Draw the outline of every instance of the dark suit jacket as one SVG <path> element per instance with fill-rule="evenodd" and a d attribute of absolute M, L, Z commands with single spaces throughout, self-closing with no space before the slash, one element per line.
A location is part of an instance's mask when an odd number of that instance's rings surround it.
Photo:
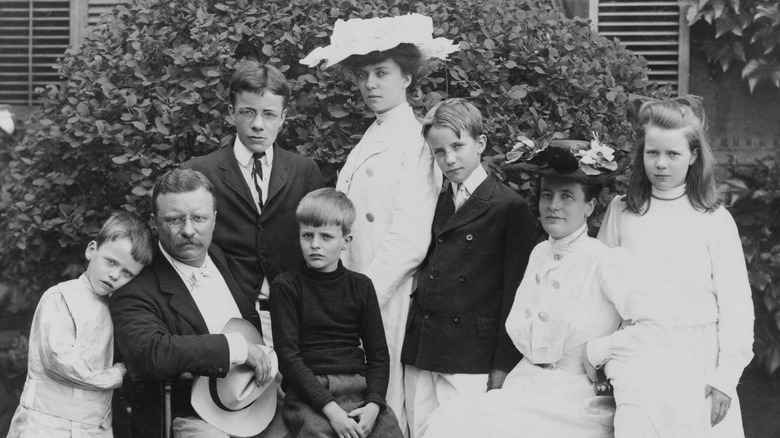
<path fill-rule="evenodd" d="M 277 275 L 299 265 L 303 260 L 298 237 L 298 228 L 295 211 L 301 198 L 310 192 L 323 186 L 322 174 L 313 160 L 274 146 L 274 155 L 267 198 L 261 215 L 241 172 L 231 144 L 205 156 L 193 158 L 182 165 L 200 171 L 206 175 L 215 187 L 217 198 L 217 216 L 213 242 L 223 249 L 234 275 L 245 295 L 254 303 L 260 291 L 263 275 L 267 276 L 270 284 Z"/>
<path fill-rule="evenodd" d="M 207 326 L 195 302 L 175 269 L 159 250 L 150 265 L 144 268 L 140 274 L 113 294 L 109 302 L 114 328 L 117 349 L 128 370 L 123 389 L 133 410 L 132 423 L 135 436 L 152 437 L 159 436 L 161 404 L 160 381 L 174 379 L 172 398 L 173 417 L 196 415 L 190 403 L 192 380 L 177 380 L 182 373 L 197 375 L 224 377 L 230 369 L 230 357 L 227 339 L 222 334 L 209 334 Z M 218 247 L 212 245 L 208 253 L 222 275 L 243 317 L 261 330 L 260 321 L 253 304 L 244 297 L 230 272 L 224 255 Z"/>
<path fill-rule="evenodd" d="M 513 303 L 515 292 L 523 276 L 530 253 L 536 242 L 536 221 L 525 201 L 510 189 L 489 176 L 474 192 L 456 213 L 453 201 L 451 185 L 439 197 L 432 227 L 432 241 L 427 256 L 421 267 L 417 290 L 413 295 L 402 352 L 402 362 L 424 370 L 446 373 L 477 374 L 490 372 L 494 367 L 509 372 L 521 357 L 506 333 L 504 323 Z"/>

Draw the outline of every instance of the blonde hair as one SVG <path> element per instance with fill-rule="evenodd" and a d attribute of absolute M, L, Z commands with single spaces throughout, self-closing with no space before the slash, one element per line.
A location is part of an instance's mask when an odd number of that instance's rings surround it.
<path fill-rule="evenodd" d="M 463 98 L 453 98 L 438 103 L 429 110 L 422 122 L 422 133 L 424 138 L 432 127 L 443 128 L 445 127 L 450 129 L 460 138 L 462 132 L 467 132 L 474 140 L 483 134 L 483 116 L 478 108 Z"/>
<path fill-rule="evenodd" d="M 344 193 L 338 191 L 332 188 L 322 188 L 309 193 L 301 199 L 296 211 L 296 218 L 299 225 L 305 225 L 317 227 L 328 225 L 340 226 L 344 236 L 350 235 L 351 227 L 355 220 L 356 216 L 356 212 L 353 204 Z"/>
<path fill-rule="evenodd" d="M 668 130 L 683 129 L 691 153 L 697 152 L 698 157 L 689 167 L 686 177 L 686 187 L 687 195 L 694 208 L 704 211 L 714 211 L 719 205 L 714 172 L 716 164 L 714 155 L 706 137 L 706 120 L 701 97 L 688 95 L 672 99 L 646 102 L 638 109 L 638 143 L 634 150 L 628 189 L 626 196 L 627 209 L 636 214 L 643 214 L 648 210 L 652 187 L 644 168 L 645 132 L 649 125 Z"/>

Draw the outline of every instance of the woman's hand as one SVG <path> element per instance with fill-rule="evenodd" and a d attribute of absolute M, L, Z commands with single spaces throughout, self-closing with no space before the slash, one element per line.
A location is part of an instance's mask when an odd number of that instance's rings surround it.
<path fill-rule="evenodd" d="M 347 415 L 354 420 L 358 421 L 358 425 L 362 431 L 364 436 L 368 437 L 373 428 L 380 409 L 376 403 L 370 402 L 363 406 L 352 411 Z"/>
<path fill-rule="evenodd" d="M 331 401 L 323 407 L 323 412 L 329 420 L 331 426 L 334 430 L 339 438 L 364 438 L 365 436 L 357 422 L 348 415 L 335 401 Z"/>
<path fill-rule="evenodd" d="M 714 426 L 721 422 L 725 417 L 730 407 L 731 399 L 728 395 L 709 385 L 707 385 L 705 392 L 705 397 L 712 396 L 711 425 Z"/>

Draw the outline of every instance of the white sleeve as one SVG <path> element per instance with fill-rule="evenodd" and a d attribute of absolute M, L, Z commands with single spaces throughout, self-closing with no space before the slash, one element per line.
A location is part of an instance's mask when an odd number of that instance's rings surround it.
<path fill-rule="evenodd" d="M 385 306 L 395 291 L 412 276 L 425 257 L 431 238 L 431 228 L 439 191 L 436 185 L 433 158 L 429 148 L 420 137 L 419 146 L 407 147 L 403 158 L 391 215 L 391 224 L 369 266 L 363 271 L 372 281 L 377 292 L 380 308 Z"/>
<path fill-rule="evenodd" d="M 652 289 L 652 284 L 642 272 L 635 258 L 624 248 L 616 248 L 610 250 L 599 263 L 598 280 L 605 296 L 612 303 L 623 320 L 622 328 L 607 336 L 590 341 L 587 345 L 588 358 L 594 366 L 601 366 L 614 356 L 656 358 L 666 356 L 668 347 L 671 343 L 671 324 L 665 316 L 663 296 Z"/>
<path fill-rule="evenodd" d="M 95 365 L 88 360 L 96 355 L 92 349 L 101 348 L 105 350 L 108 346 L 90 345 L 83 345 L 77 337 L 75 322 L 66 302 L 59 292 L 45 294 L 40 301 L 36 314 L 35 322 L 39 324 L 40 336 L 40 345 L 37 346 L 46 374 L 55 381 L 68 386 L 88 390 L 104 390 L 117 388 L 121 386 L 122 382 L 121 366 L 115 366 L 95 369 Z"/>
<path fill-rule="evenodd" d="M 733 398 L 736 397 L 736 386 L 743 371 L 752 358 L 754 312 L 751 291 L 743 251 L 736 224 L 731 216 L 724 208 L 713 213 L 716 225 L 709 248 L 712 265 L 713 279 L 718 307 L 718 336 L 719 350 L 716 370 L 709 379 L 708 384 Z"/>

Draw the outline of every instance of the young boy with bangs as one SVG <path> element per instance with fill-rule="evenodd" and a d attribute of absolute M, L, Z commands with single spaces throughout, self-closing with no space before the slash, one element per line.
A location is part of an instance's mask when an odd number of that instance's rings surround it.
<path fill-rule="evenodd" d="M 504 325 L 530 254 L 536 242 L 536 221 L 525 201 L 516 193 L 487 174 L 481 163 L 481 153 L 486 149 L 486 137 L 483 133 L 481 112 L 465 99 L 450 99 L 433 106 L 423 121 L 423 134 L 439 167 L 449 182 L 439 196 L 432 226 L 432 239 L 426 258 L 420 268 L 417 288 L 413 295 L 401 357 L 405 370 L 406 411 L 412 438 L 419 436 L 422 425 L 436 408 L 459 396 L 484 392 L 501 387 L 507 374 L 521 357 L 509 338 Z"/>
<path fill-rule="evenodd" d="M 154 251 L 154 239 L 148 226 L 134 214 L 123 212 L 113 216 L 106 221 L 95 240 L 89 242 L 85 253 L 88 264 L 86 272 L 77 279 L 61 283 L 47 290 L 38 304 L 31 327 L 28 356 L 28 373 L 21 399 L 10 426 L 8 438 L 59 437 L 85 436 L 112 438 L 111 404 L 113 389 L 120 387 L 126 372 L 124 363 L 113 363 L 114 348 L 113 327 L 107 300 L 109 295 L 135 277 L 152 259 Z"/>
<path fill-rule="evenodd" d="M 296 211 L 300 242 L 305 264 L 300 270 L 292 270 L 277 276 L 271 286 L 270 302 L 274 342 L 286 395 L 282 411 L 283 418 L 293 436 L 384 437 L 400 438 L 402 434 L 392 410 L 387 407 L 385 399 L 389 377 L 389 355 L 377 298 L 372 282 L 367 276 L 346 269 L 340 261 L 341 253 L 346 250 L 352 239 L 350 232 L 356 214 L 352 203 L 346 195 L 331 188 L 322 188 L 304 196 Z"/>

